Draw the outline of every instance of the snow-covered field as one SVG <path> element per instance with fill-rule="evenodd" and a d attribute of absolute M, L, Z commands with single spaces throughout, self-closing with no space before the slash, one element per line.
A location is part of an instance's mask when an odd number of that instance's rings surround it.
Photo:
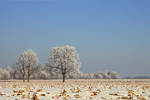
<path fill-rule="evenodd" d="M 33 100 L 50 100 L 48 99 L 57 100 L 62 100 L 66 99 L 71 100 L 78 100 L 76 99 L 85 100 L 89 99 L 100 100 L 106 99 L 109 100 L 129 99 L 138 100 L 150 100 L 150 80 L 145 79 L 141 80 L 139 79 L 135 80 L 117 79 L 104 79 L 86 80 L 80 79 L 78 80 L 68 80 L 67 79 L 65 83 L 62 83 L 62 80 L 32 80 L 28 83 L 29 82 L 22 82 L 22 80 L 18 81 L 19 80 L 10 80 L 12 81 L 6 80 L 8 81 L 1 80 L 0 83 L 0 100 L 28 100 L 26 99 Z"/>

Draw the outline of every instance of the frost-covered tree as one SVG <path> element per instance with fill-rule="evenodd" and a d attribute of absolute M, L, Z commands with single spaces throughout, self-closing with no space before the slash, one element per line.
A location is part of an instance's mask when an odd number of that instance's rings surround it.
<path fill-rule="evenodd" d="M 38 72 L 34 73 L 31 75 L 31 79 L 49 79 L 50 75 L 51 74 L 47 72 L 49 71 L 47 71 L 41 67 L 43 65 L 37 65 L 40 66 L 40 70 Z"/>
<path fill-rule="evenodd" d="M 103 73 L 103 77 L 106 79 L 118 79 L 119 78 L 119 74 L 115 72 L 107 70 Z"/>
<path fill-rule="evenodd" d="M 27 70 L 28 74 L 28 81 L 29 83 L 29 79 L 32 74 L 39 71 L 40 69 L 40 65 L 38 65 L 38 59 L 36 54 L 33 50 L 29 49 L 26 53 L 26 51 L 24 52 L 26 63 Z"/>
<path fill-rule="evenodd" d="M 102 78 L 107 79 L 118 79 L 119 78 L 119 74 L 113 71 L 106 70 L 105 72 L 100 72 L 98 73 Z"/>
<path fill-rule="evenodd" d="M 27 69 L 26 66 L 27 61 L 26 63 L 26 57 L 24 53 L 22 54 L 18 57 L 16 61 L 13 65 L 13 68 L 20 72 L 23 78 L 23 82 L 25 82 L 25 77 Z M 15 75 L 18 77 L 20 76 Z"/>
<path fill-rule="evenodd" d="M 88 74 L 88 73 L 82 75 L 82 78 L 85 79 L 118 79 L 119 78 L 119 74 L 113 71 L 106 70 L 105 72 L 99 71 L 101 72 L 96 73 L 92 73 Z"/>
<path fill-rule="evenodd" d="M 102 72 L 98 73 L 94 73 L 94 77 L 97 79 L 103 79 L 103 75 L 99 73 L 101 73 Z"/>
<path fill-rule="evenodd" d="M 2 73 L 2 78 L 3 80 L 7 80 L 11 78 L 10 77 L 9 70 L 8 72 L 5 68 Z"/>
<path fill-rule="evenodd" d="M 38 65 L 38 59 L 36 53 L 30 49 L 26 52 L 26 51 L 22 54 L 21 54 L 13 65 L 13 68 L 19 71 L 23 77 L 23 82 L 25 82 L 25 76 L 27 72 L 28 74 L 28 83 L 29 81 L 29 77 L 34 73 L 38 71 L 39 71 L 40 67 L 40 65 Z M 19 78 L 17 75 L 15 76 Z"/>
<path fill-rule="evenodd" d="M 25 80 L 20 72 L 21 71 L 16 70 L 14 74 L 15 79 L 23 79 L 25 83 Z"/>
<path fill-rule="evenodd" d="M 42 79 L 49 79 L 50 75 L 50 73 L 46 73 L 45 71 L 41 71 L 39 74 L 39 78 Z"/>
<path fill-rule="evenodd" d="M 87 73 L 85 74 L 83 74 L 83 79 L 89 79 L 89 74 Z"/>
<path fill-rule="evenodd" d="M 13 73 L 14 73 L 11 69 L 9 65 L 6 69 L 9 73 L 10 75 L 10 79 L 13 79 Z"/>
<path fill-rule="evenodd" d="M 65 82 L 65 75 L 68 73 L 72 73 L 70 72 L 77 73 L 81 64 L 82 63 L 78 62 L 79 58 L 79 56 L 76 51 L 75 47 L 70 46 L 66 45 L 67 46 L 59 47 L 53 47 L 51 52 L 50 53 L 49 60 L 48 58 L 49 62 L 47 64 L 46 62 L 46 67 L 48 67 L 50 71 L 53 71 L 57 73 L 62 74 L 63 78 L 63 82 Z"/>
<path fill-rule="evenodd" d="M 68 76 L 69 79 L 79 79 L 83 77 L 82 71 L 81 73 L 80 71 L 77 73 L 69 73 Z"/>
<path fill-rule="evenodd" d="M 119 74 L 113 71 L 110 71 L 109 75 L 111 76 L 111 79 L 118 79 L 119 78 Z"/>
<path fill-rule="evenodd" d="M 6 70 L 10 72 L 11 72 L 11 70 L 10 66 L 7 66 Z"/>
<path fill-rule="evenodd" d="M 89 74 L 90 79 L 94 79 L 94 74 L 92 73 Z"/>

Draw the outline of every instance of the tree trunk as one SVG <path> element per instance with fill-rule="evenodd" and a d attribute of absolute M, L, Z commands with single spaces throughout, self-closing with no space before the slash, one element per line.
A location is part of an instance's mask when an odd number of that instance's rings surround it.
<path fill-rule="evenodd" d="M 25 75 L 23 75 L 23 82 L 25 82 Z"/>
<path fill-rule="evenodd" d="M 30 72 L 30 68 L 28 66 L 28 81 L 29 83 Z"/>
<path fill-rule="evenodd" d="M 65 82 L 65 74 L 63 72 L 63 82 Z"/>
<path fill-rule="evenodd" d="M 28 83 L 29 81 L 29 74 L 28 76 Z"/>

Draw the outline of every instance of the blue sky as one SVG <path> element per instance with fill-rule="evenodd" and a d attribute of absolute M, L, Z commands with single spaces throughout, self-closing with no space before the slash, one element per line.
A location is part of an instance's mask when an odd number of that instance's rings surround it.
<path fill-rule="evenodd" d="M 80 60 L 82 63 L 80 70 L 84 73 L 98 72 L 107 70 L 114 71 L 120 74 L 120 77 L 131 76 L 143 76 L 145 75 L 150 76 L 149 72 L 150 68 L 150 4 L 150 0 L 58 0 L 40 1 L 12 0 L 6 1 L 2 0 L 0 3 L 0 67 L 5 68 L 8 66 L 12 66 L 15 61 L 21 53 L 30 49 L 34 50 L 38 57 L 39 57 L 39 61 L 43 63 L 43 66 L 48 60 L 49 54 L 52 48 L 56 46 L 65 46 L 63 45 L 75 46 L 78 54 L 80 55 Z"/>

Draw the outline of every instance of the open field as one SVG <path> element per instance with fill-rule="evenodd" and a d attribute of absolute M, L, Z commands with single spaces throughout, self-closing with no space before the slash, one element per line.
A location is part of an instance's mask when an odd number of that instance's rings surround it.
<path fill-rule="evenodd" d="M 137 100 L 150 100 L 150 79 L 86 79 L 80 79 L 72 80 L 70 79 L 63 83 L 62 80 L 30 80 L 30 82 L 22 82 L 22 80 L 0 80 L 0 100 L 48 100 L 50 99 L 55 100 L 65 100 L 63 99 L 74 100 L 78 99 L 83 100 L 92 99 L 97 100 L 101 100 L 105 99 L 110 100 L 130 99 Z"/>

